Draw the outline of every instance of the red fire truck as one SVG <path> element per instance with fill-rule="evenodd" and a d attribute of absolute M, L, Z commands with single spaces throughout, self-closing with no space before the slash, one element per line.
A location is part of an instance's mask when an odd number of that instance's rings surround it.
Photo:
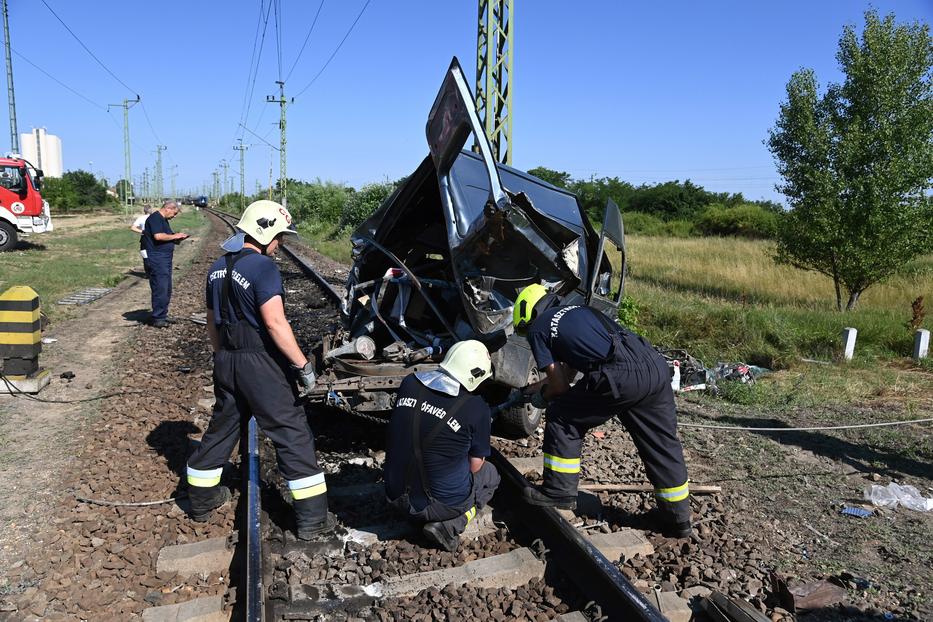
<path fill-rule="evenodd" d="M 20 233 L 43 233 L 52 231 L 53 227 L 48 203 L 42 198 L 40 191 L 43 174 L 41 170 L 36 169 L 28 161 L 14 156 L 0 158 L 0 252 L 15 248 Z"/>

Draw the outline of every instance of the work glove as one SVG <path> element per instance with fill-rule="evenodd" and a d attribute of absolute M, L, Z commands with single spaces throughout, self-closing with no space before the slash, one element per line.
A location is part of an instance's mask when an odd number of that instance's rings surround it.
<path fill-rule="evenodd" d="M 507 407 L 511 407 L 523 405 L 529 402 L 532 398 L 531 394 L 527 394 L 521 389 L 512 389 L 506 402 Z"/>
<path fill-rule="evenodd" d="M 299 368 L 297 366 L 293 366 L 298 375 L 298 381 L 301 388 L 301 394 L 303 395 L 308 393 L 314 389 L 316 382 L 316 376 L 312 362 L 308 361 L 303 367 Z"/>
<path fill-rule="evenodd" d="M 529 401 L 535 408 L 543 410 L 547 408 L 548 404 L 547 400 L 544 396 L 544 391 L 547 385 L 543 385 L 540 390 L 532 394 Z"/>

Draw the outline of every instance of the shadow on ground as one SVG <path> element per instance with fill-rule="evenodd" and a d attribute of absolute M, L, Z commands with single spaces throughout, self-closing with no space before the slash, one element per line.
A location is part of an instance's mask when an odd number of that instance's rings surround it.
<path fill-rule="evenodd" d="M 925 479 L 930 477 L 930 467 L 929 463 L 909 458 L 895 450 L 887 450 L 874 447 L 867 443 L 857 443 L 816 431 L 759 431 L 751 430 L 751 432 L 767 437 L 783 445 L 795 446 L 846 464 L 861 472 L 874 473 L 894 478 L 904 475 L 908 475 Z M 780 428 L 789 426 L 780 420 L 725 416 L 717 420 L 739 426 Z"/>

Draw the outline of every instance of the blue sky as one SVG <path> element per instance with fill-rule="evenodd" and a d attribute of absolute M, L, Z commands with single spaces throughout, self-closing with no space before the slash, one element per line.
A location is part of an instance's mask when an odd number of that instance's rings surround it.
<path fill-rule="evenodd" d="M 651 2 L 515 0 L 513 159 L 519 169 L 542 165 L 570 172 L 574 177 L 617 176 L 636 184 L 688 178 L 714 191 L 740 191 L 750 198 L 781 199 L 772 188 L 777 179 L 771 156 L 762 143 L 775 119 L 788 77 L 799 67 L 813 67 L 822 83 L 839 78 L 834 55 L 844 23 L 861 24 L 867 0 Z M 19 132 L 41 125 L 62 138 L 65 169 L 90 168 L 116 180 L 123 172 L 122 111 L 105 107 L 140 93 L 144 105 L 130 110 L 134 176 L 154 165 L 156 143 L 168 145 L 164 166 L 178 165 L 178 189 L 200 190 L 224 157 L 231 162 L 231 175 L 239 169 L 234 140 L 242 135 L 247 145 L 247 188 L 268 180 L 271 150 L 254 135 L 240 130 L 261 0 L 197 1 L 45 1 L 128 89 L 106 72 L 69 34 L 40 0 L 11 0 L 10 17 Z M 475 0 L 413 1 L 371 0 L 355 28 L 319 78 L 295 100 L 288 114 L 288 174 L 292 178 L 341 180 L 354 186 L 409 174 L 426 154 L 423 123 L 451 57 L 457 54 L 470 76 L 475 62 L 476 8 Z M 287 96 L 300 92 L 321 69 L 367 0 L 325 0 L 308 45 L 285 84 Z M 266 95 L 276 94 L 279 68 L 274 13 L 269 21 L 246 125 L 277 146 L 278 106 L 264 102 Z M 289 73 L 321 0 L 282 0 L 281 33 L 282 74 Z M 933 21 L 932 0 L 876 0 L 870 4 L 883 14 L 893 10 L 900 21 Z M 35 69 L 24 57 L 91 101 L 78 97 Z"/>

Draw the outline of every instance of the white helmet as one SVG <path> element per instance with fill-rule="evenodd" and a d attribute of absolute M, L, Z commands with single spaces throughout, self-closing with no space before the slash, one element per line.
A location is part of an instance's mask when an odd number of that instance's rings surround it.
<path fill-rule="evenodd" d="M 292 219 L 290 214 L 281 204 L 268 200 L 260 200 L 252 203 L 246 208 L 236 226 L 241 231 L 248 235 L 264 246 L 270 244 L 279 233 L 296 233 L 292 225 Z"/>
<path fill-rule="evenodd" d="M 468 340 L 455 343 L 450 349 L 439 366 L 461 384 L 468 391 L 473 391 L 485 380 L 492 375 L 492 368 L 490 355 L 485 345 L 475 340 Z"/>

